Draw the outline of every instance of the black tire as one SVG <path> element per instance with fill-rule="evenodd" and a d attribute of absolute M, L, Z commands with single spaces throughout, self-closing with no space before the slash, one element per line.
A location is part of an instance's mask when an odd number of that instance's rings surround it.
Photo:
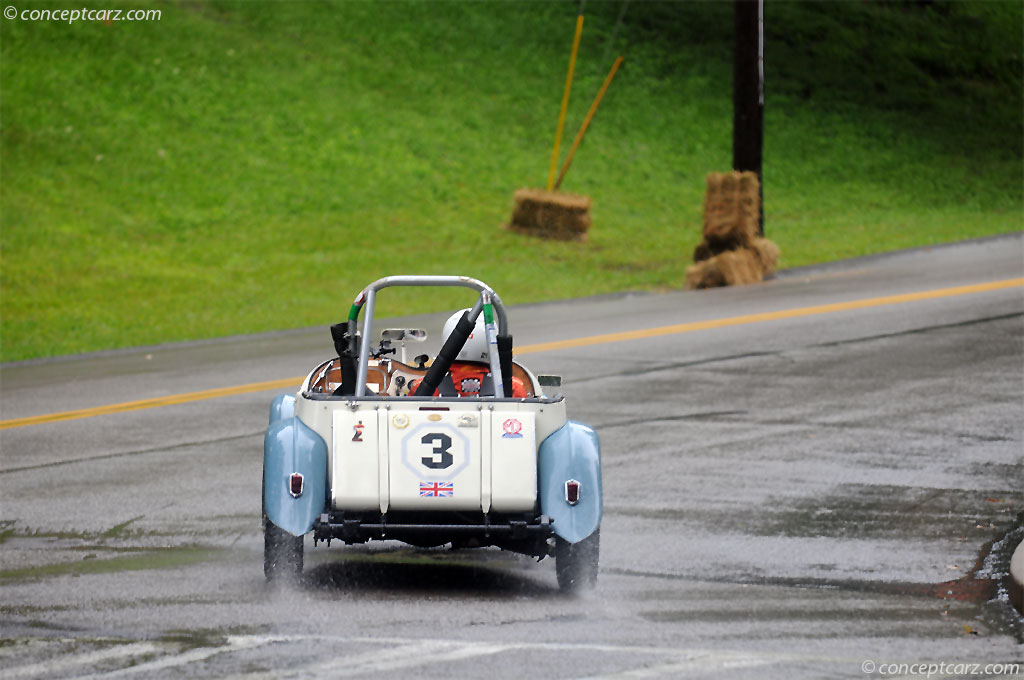
<path fill-rule="evenodd" d="M 578 543 L 573 544 L 569 543 L 560 537 L 556 537 L 555 555 L 557 580 L 562 593 L 577 593 L 592 589 L 596 586 L 598 571 L 600 544 L 600 529 Z"/>
<path fill-rule="evenodd" d="M 264 572 L 267 580 L 284 582 L 297 581 L 303 571 L 303 536 L 296 537 L 275 525 L 264 516 Z"/>

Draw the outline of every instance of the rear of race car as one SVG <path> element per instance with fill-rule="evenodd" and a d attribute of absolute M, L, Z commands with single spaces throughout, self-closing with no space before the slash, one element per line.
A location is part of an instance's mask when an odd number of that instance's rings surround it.
<path fill-rule="evenodd" d="M 337 358 L 312 371 L 297 396 L 283 395 L 273 402 L 265 443 L 264 482 L 265 568 L 268 578 L 302 573 L 302 537 L 312 530 L 314 541 L 339 539 L 347 543 L 392 538 L 420 546 L 494 546 L 543 558 L 554 553 L 559 583 L 564 590 L 592 585 L 596 579 L 602 506 L 600 447 L 594 430 L 566 418 L 564 397 L 545 397 L 536 376 L 513 362 L 512 338 L 501 299 L 489 286 L 471 277 L 415 276 L 384 277 L 367 286 L 353 301 L 348 321 L 331 327 Z M 394 286 L 459 286 L 477 292 L 476 304 L 451 317 L 456 321 L 428 369 L 425 362 L 416 367 L 386 359 L 396 332 L 385 330 L 379 350 L 370 349 L 376 292 Z M 460 369 L 459 360 L 473 365 L 475 389 L 448 387 Z M 472 357 L 462 357 L 463 349 L 474 335 L 487 340 Z M 365 307 L 361 334 L 357 317 Z M 416 389 L 404 389 L 414 377 Z M 421 333 L 413 329 L 400 335 Z"/>
<path fill-rule="evenodd" d="M 265 450 L 266 491 L 264 513 L 271 524 L 298 538 L 312 530 L 315 541 L 339 539 L 351 544 L 373 539 L 398 539 L 415 545 L 494 546 L 540 557 L 555 553 L 560 565 L 582 560 L 578 555 L 561 557 L 575 544 L 596 544 L 602 504 L 599 445 L 595 433 L 584 425 L 566 420 L 564 399 L 503 400 L 416 398 L 311 399 L 280 396 L 271 413 L 278 418 L 268 429 Z"/>

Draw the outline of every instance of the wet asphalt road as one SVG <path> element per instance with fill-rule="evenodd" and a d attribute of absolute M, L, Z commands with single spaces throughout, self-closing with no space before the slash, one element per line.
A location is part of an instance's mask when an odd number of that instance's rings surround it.
<path fill-rule="evenodd" d="M 536 371 L 562 374 L 571 417 L 596 426 L 603 444 L 605 501 L 600 578 L 596 592 L 576 599 L 558 594 L 552 560 L 537 562 L 495 551 L 418 550 L 394 544 L 306 549 L 307 572 L 299 587 L 277 590 L 264 584 L 259 517 L 262 437 L 271 390 L 0 431 L 0 678 L 87 677 L 425 677 L 583 677 L 865 678 L 900 669 L 886 664 L 947 663 L 964 678 L 988 664 L 1024 663 L 1024 629 L 999 588 L 1024 512 L 1024 287 L 1014 287 L 842 310 L 819 309 L 785 318 L 524 354 L 520 359 Z M 788 272 L 762 285 L 704 292 L 628 295 L 511 309 L 512 329 L 519 345 L 812 307 L 1024 277 L 1024 240 L 1018 235 Z M 1 367 L 3 420 L 302 375 L 332 352 L 326 328 Z M 436 334 L 446 314 L 425 325 Z M 339 319 L 354 291 L 344 291 Z"/>

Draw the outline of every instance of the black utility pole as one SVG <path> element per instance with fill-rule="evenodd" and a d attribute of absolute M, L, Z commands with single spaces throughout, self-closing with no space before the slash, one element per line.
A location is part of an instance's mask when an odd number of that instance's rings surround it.
<path fill-rule="evenodd" d="M 763 0 L 734 0 L 735 24 L 733 161 L 734 170 L 756 172 L 761 186 L 761 205 L 759 219 L 759 234 L 764 234 L 763 184 L 762 167 L 764 90 L 763 51 Z"/>

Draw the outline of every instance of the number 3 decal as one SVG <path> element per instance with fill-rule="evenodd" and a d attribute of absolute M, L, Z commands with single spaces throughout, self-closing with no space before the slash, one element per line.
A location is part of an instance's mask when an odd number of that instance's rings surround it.
<path fill-rule="evenodd" d="M 448 435 L 441 433 L 428 433 L 421 438 L 421 443 L 430 445 L 434 443 L 432 454 L 421 459 L 422 464 L 427 467 L 433 469 L 445 469 L 449 467 L 453 464 L 454 458 L 450 451 L 452 444 L 452 439 Z M 439 460 L 436 456 L 440 456 Z"/>

